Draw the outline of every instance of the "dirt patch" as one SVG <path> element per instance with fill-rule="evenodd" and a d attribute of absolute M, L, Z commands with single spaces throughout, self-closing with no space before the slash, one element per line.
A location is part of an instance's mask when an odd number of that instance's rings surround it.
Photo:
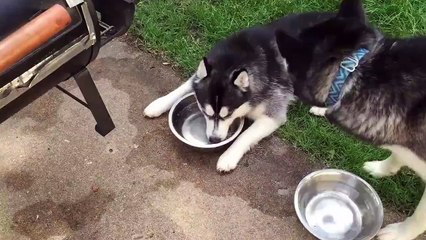
<path fill-rule="evenodd" d="M 30 173 L 24 171 L 20 172 L 7 172 L 3 178 L 3 182 L 7 185 L 6 186 L 9 191 L 21 191 L 30 188 L 34 182 L 34 178 L 33 177 Z"/>
<path fill-rule="evenodd" d="M 104 190 L 99 189 L 77 202 L 73 203 L 56 203 L 51 200 L 42 201 L 29 206 L 15 213 L 13 218 L 12 229 L 21 234 L 29 237 L 33 240 L 45 240 L 52 236 L 65 235 L 78 230 L 87 225 L 99 221 L 100 217 L 105 213 L 108 204 L 114 200 L 114 194 Z"/>

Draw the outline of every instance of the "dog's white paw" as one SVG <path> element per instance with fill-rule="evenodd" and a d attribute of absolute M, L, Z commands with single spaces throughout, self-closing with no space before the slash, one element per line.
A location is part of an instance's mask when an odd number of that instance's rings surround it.
<path fill-rule="evenodd" d="M 237 166 L 240 160 L 241 159 L 240 154 L 233 154 L 233 153 L 229 151 L 225 151 L 220 157 L 217 163 L 217 171 L 220 172 L 229 172 L 235 169 Z"/>
<path fill-rule="evenodd" d="M 381 178 L 394 175 L 398 172 L 399 168 L 397 167 L 394 168 L 394 167 L 388 165 L 385 161 L 387 161 L 389 160 L 385 160 L 383 161 L 371 161 L 364 163 L 363 169 L 373 176 L 377 178 Z"/>
<path fill-rule="evenodd" d="M 416 223 L 411 222 L 411 224 L 408 218 L 406 221 L 399 223 L 391 224 L 380 230 L 377 236 L 378 240 L 412 240 L 422 233 L 422 232 L 417 229 L 416 228 Z"/>
<path fill-rule="evenodd" d="M 390 176 L 391 174 L 388 170 L 383 167 L 383 163 L 380 161 L 370 161 L 365 163 L 364 164 L 363 169 L 373 176 L 377 178 L 381 178 L 383 177 Z"/>
<path fill-rule="evenodd" d="M 312 114 L 317 116 L 321 116 L 321 117 L 325 116 L 325 115 L 327 108 L 315 107 L 316 106 L 312 107 L 311 107 L 309 111 Z"/>
<path fill-rule="evenodd" d="M 149 104 L 144 110 L 144 116 L 148 117 L 149 118 L 153 118 L 158 117 L 168 110 L 169 110 L 169 106 L 163 98 L 158 98 Z"/>

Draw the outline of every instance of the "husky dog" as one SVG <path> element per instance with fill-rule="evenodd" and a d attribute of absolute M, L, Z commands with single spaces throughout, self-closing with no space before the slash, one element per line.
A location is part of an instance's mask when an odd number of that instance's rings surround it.
<path fill-rule="evenodd" d="M 196 72 L 192 77 L 175 90 L 151 103 L 144 111 L 145 116 L 151 118 L 157 117 L 169 110 L 176 101 L 187 93 L 195 92 L 199 107 L 206 119 L 206 133 L 210 142 L 216 143 L 225 139 L 228 133 L 228 129 L 236 118 L 247 117 L 254 120 L 253 124 L 239 136 L 236 140 L 220 157 L 217 163 L 217 170 L 221 172 L 228 172 L 236 168 L 239 161 L 247 151 L 261 140 L 271 134 L 287 121 L 287 106 L 294 100 L 293 87 L 287 72 L 287 65 L 278 50 L 275 38 L 275 31 L 280 30 L 285 31 L 292 35 L 296 35 L 303 29 L 330 18 L 335 15 L 331 13 L 307 13 L 288 16 L 267 25 L 258 26 L 243 30 L 218 43 L 200 63 Z"/>
<path fill-rule="evenodd" d="M 344 0 L 337 15 L 326 21 L 304 30 L 297 38 L 280 31 L 275 34 L 279 48 L 288 65 L 289 72 L 293 77 L 295 94 L 300 100 L 317 107 L 312 107 L 311 112 L 317 115 L 323 115 L 333 123 L 353 134 L 369 142 L 391 151 L 391 156 L 383 161 L 373 161 L 365 163 L 364 169 L 376 177 L 394 176 L 404 165 L 410 168 L 426 182 L 426 42 L 426 38 L 392 39 L 383 37 L 379 32 L 367 23 L 366 17 L 360 0 Z M 413 215 L 402 222 L 386 226 L 378 234 L 379 240 L 409 240 L 415 238 L 426 230 L 426 192 Z"/>

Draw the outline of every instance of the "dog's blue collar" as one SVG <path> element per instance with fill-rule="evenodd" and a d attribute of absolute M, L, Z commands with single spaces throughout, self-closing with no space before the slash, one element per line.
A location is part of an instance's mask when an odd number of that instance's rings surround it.
<path fill-rule="evenodd" d="M 369 52 L 367 49 L 361 48 L 348 57 L 345 57 L 340 64 L 340 68 L 338 73 L 330 88 L 328 96 L 326 100 L 326 106 L 332 106 L 340 100 L 342 92 L 342 89 L 348 77 L 351 73 L 355 71 L 358 66 L 361 59 Z"/>

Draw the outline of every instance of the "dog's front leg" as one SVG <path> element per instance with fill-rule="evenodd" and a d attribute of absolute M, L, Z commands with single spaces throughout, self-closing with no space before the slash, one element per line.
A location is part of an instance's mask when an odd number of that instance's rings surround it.
<path fill-rule="evenodd" d="M 413 240 L 417 238 L 421 234 L 426 231 L 426 191 L 425 191 L 413 215 L 402 222 L 388 225 L 379 232 L 378 237 L 379 240 Z"/>
<path fill-rule="evenodd" d="M 402 222 L 388 225 L 379 231 L 377 238 L 380 240 L 413 240 L 426 231 L 426 189 L 417 207 L 412 215 Z M 380 175 L 381 170 L 385 170 L 385 173 L 392 172 L 396 172 L 388 169 L 395 170 L 402 166 L 407 166 L 413 170 L 417 175 L 421 177 L 424 182 L 426 182 L 426 166 L 425 159 L 420 158 L 419 156 L 409 149 L 402 146 L 394 145 L 387 145 L 381 147 L 392 151 L 392 162 L 380 162 L 378 166 L 376 162 L 373 166 L 378 167 L 377 171 L 373 171 L 373 175 Z M 387 165 L 390 164 L 390 169 Z"/>
<path fill-rule="evenodd" d="M 192 84 L 195 75 L 188 80 L 176 89 L 168 94 L 155 100 L 147 106 L 144 110 L 144 114 L 145 116 L 150 118 L 154 118 L 159 116 L 170 109 L 177 100 L 178 100 L 185 95 L 193 91 Z"/>
<path fill-rule="evenodd" d="M 259 142 L 259 141 L 273 133 L 275 130 L 279 128 L 282 123 L 272 118 L 264 116 L 254 121 L 254 122 L 249 128 L 240 135 L 237 139 L 220 157 L 217 164 L 217 170 L 220 172 L 228 172 L 236 168 L 238 163 L 246 152 L 250 150 L 250 148 Z"/>

